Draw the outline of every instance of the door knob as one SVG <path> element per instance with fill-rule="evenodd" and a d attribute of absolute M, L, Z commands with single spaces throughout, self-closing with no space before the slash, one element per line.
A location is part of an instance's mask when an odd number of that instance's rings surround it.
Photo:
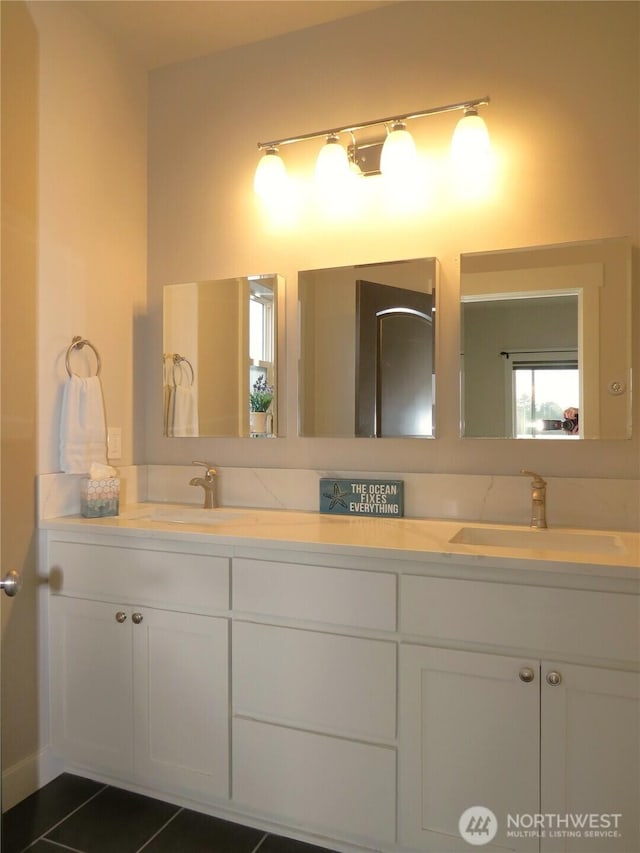
<path fill-rule="evenodd" d="M 562 680 L 562 677 L 560 673 L 556 671 L 552 671 L 547 674 L 546 679 L 549 685 L 556 686 L 560 684 Z"/>
<path fill-rule="evenodd" d="M 0 589 L 4 590 L 5 594 L 10 597 L 14 597 L 22 589 L 22 578 L 18 570 L 12 569 L 6 575 L 3 580 L 0 581 Z"/>
<path fill-rule="evenodd" d="M 124 623 L 126 620 L 127 616 L 125 612 L 123 611 L 119 611 L 115 613 L 115 618 L 118 623 Z"/>
<path fill-rule="evenodd" d="M 522 667 L 519 672 L 519 676 L 520 680 L 526 683 L 530 683 L 534 680 L 535 676 L 534 670 L 530 667 Z"/>
<path fill-rule="evenodd" d="M 143 614 L 142 614 L 138 612 L 134 612 L 132 615 L 132 620 L 136 625 L 140 624 L 143 620 Z"/>

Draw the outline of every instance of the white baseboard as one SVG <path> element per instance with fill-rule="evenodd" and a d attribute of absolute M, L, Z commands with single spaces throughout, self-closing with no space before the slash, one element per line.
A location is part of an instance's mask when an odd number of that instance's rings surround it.
<path fill-rule="evenodd" d="M 50 746 L 26 758 L 2 772 L 2 812 L 6 811 L 62 773 L 64 768 L 63 760 L 52 752 Z"/>

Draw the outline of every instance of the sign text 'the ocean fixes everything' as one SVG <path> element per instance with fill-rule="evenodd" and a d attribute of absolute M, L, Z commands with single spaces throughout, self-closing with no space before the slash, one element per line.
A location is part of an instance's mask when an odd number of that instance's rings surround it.
<path fill-rule="evenodd" d="M 402 480 L 340 479 L 320 478 L 320 512 L 345 515 L 402 517 L 404 513 L 404 484 Z"/>

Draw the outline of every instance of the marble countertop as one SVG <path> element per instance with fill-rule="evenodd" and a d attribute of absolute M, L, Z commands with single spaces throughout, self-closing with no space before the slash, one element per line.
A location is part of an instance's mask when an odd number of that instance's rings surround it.
<path fill-rule="evenodd" d="M 485 564 L 489 561 L 499 567 L 524 567 L 543 570 L 561 568 L 567 572 L 640 580 L 640 533 L 559 528 L 535 530 L 525 526 L 485 524 L 468 521 L 341 516 L 302 511 L 223 507 L 207 511 L 193 505 L 142 503 L 125 507 L 119 516 L 93 519 L 71 516 L 42 520 L 39 528 L 53 531 L 106 533 L 175 539 L 224 545 L 281 548 L 300 546 L 306 550 L 321 551 L 350 556 L 374 556 L 431 561 L 445 557 L 463 565 Z"/>

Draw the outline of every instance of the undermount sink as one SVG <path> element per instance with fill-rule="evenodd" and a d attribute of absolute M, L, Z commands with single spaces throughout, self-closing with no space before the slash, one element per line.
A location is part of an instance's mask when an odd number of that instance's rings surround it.
<path fill-rule="evenodd" d="M 470 526 L 461 528 L 449 541 L 453 544 L 460 544 L 525 549 L 559 551 L 574 551 L 586 553 L 625 553 L 625 547 L 616 535 L 566 531 L 556 531 L 545 529 L 517 529 L 474 527 Z"/>
<path fill-rule="evenodd" d="M 237 519 L 245 514 L 242 510 L 237 511 L 220 509 L 216 508 L 212 509 L 207 509 L 195 507 L 185 507 L 181 508 L 169 507 L 161 507 L 153 510 L 149 516 L 150 520 L 173 523 L 188 524 L 208 525 L 231 521 Z"/>

